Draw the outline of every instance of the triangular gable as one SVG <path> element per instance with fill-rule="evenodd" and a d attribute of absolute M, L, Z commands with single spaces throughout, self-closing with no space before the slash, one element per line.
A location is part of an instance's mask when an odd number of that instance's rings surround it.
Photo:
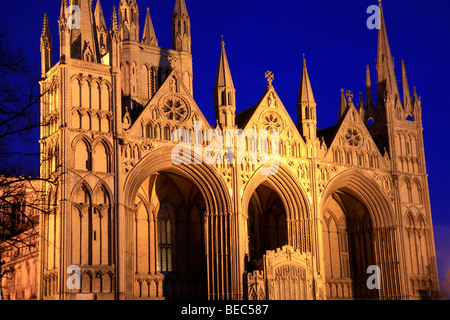
<path fill-rule="evenodd" d="M 383 159 L 385 159 L 389 156 L 381 153 L 364 123 L 361 119 L 359 112 L 356 109 L 352 102 L 350 103 L 339 123 L 330 130 L 330 134 L 334 135 L 334 137 L 329 137 L 332 141 L 325 156 L 324 160 L 330 162 L 336 162 L 334 151 L 338 150 L 353 151 L 357 154 L 363 156 L 371 154 L 377 156 L 379 160 L 379 168 L 383 169 L 385 166 Z M 351 163 L 354 165 L 367 166 L 363 158 L 361 164 L 358 163 L 359 159 L 356 159 L 356 163 Z M 342 163 L 346 164 L 346 159 L 343 159 Z"/>
<path fill-rule="evenodd" d="M 281 139 L 285 138 L 291 140 L 297 141 L 304 145 L 305 143 L 291 117 L 287 111 L 281 100 L 273 87 L 268 87 L 262 97 L 256 105 L 240 113 L 237 117 L 236 122 L 239 128 L 244 130 L 257 129 L 276 129 L 280 130 L 280 137 Z"/>
<path fill-rule="evenodd" d="M 141 124 L 148 121 L 159 121 L 181 129 L 183 127 L 188 129 L 194 127 L 194 121 L 198 121 L 202 123 L 202 129 L 205 131 L 211 128 L 210 125 L 187 88 L 185 86 L 178 71 L 173 70 L 156 93 L 146 105 L 141 113 L 128 131 L 131 136 L 141 136 Z M 182 105 L 180 113 L 176 113 L 170 112 L 169 108 L 172 101 Z"/>

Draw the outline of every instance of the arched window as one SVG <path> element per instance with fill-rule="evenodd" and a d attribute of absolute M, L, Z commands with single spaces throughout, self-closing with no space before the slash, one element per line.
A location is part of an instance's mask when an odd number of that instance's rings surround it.
<path fill-rule="evenodd" d="M 170 212 L 169 208 L 166 203 L 162 203 L 159 209 L 157 220 L 157 230 L 158 252 L 158 271 L 163 272 L 172 272 L 172 229 L 170 216 Z"/>
<path fill-rule="evenodd" d="M 80 140 L 77 144 L 75 150 L 75 169 L 78 170 L 84 170 L 91 171 L 92 165 L 92 158 L 91 151 L 89 147 L 84 140 Z"/>
<path fill-rule="evenodd" d="M 222 100 L 221 105 L 223 106 L 227 105 L 226 98 L 226 93 L 224 90 L 222 93 Z"/>
<path fill-rule="evenodd" d="M 95 153 L 93 167 L 93 171 L 100 172 L 110 172 L 110 168 L 109 153 L 108 147 L 102 142 L 101 142 L 96 145 L 94 153 Z"/>

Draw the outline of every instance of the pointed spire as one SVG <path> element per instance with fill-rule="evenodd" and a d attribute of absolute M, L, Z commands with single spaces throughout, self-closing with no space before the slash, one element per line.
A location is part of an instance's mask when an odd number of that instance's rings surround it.
<path fill-rule="evenodd" d="M 50 29 L 49 27 L 48 16 L 46 12 L 44 15 L 43 26 L 43 28 L 41 38 L 46 37 L 51 39 Z"/>
<path fill-rule="evenodd" d="M 145 44 L 154 46 L 158 46 L 158 42 L 156 36 L 152 21 L 150 14 L 150 10 L 151 9 L 147 8 L 147 11 L 145 23 L 143 34 L 142 43 Z"/>
<path fill-rule="evenodd" d="M 377 100 L 378 104 L 382 104 L 385 94 L 392 94 L 397 97 L 399 97 L 399 91 L 394 69 L 394 60 L 392 56 L 387 34 L 386 26 L 381 0 L 379 0 L 380 14 L 380 28 L 378 38 L 378 46 L 377 69 L 377 80 L 378 84 L 377 93 Z"/>
<path fill-rule="evenodd" d="M 234 88 L 234 86 L 228 61 L 225 48 L 225 44 L 223 40 L 222 39 L 221 46 L 221 51 L 220 56 L 219 63 L 216 75 L 215 86 L 216 88 L 221 87 L 226 87 L 235 89 Z"/>
<path fill-rule="evenodd" d="M 370 71 L 370 67 L 368 64 L 366 67 L 366 104 L 367 108 L 372 109 L 374 106 L 373 101 L 372 84 Z"/>
<path fill-rule="evenodd" d="M 419 99 L 416 89 L 415 85 L 413 88 L 414 94 L 413 92 L 414 96 L 414 101 L 418 101 Z"/>
<path fill-rule="evenodd" d="M 43 28 L 41 37 L 40 41 L 41 59 L 41 74 L 44 78 L 46 74 L 52 66 L 52 51 L 53 53 L 52 39 L 49 26 L 47 13 L 45 13 L 43 21 Z"/>
<path fill-rule="evenodd" d="M 405 64 L 403 59 L 402 61 L 402 77 L 403 95 L 404 105 L 406 106 L 410 104 L 411 101 L 410 92 L 407 76 Z"/>
<path fill-rule="evenodd" d="M 364 108 L 364 101 L 362 92 L 360 92 L 359 102 L 359 106 L 360 108 Z"/>
<path fill-rule="evenodd" d="M 118 20 L 116 8 L 114 5 L 112 9 L 111 23 L 111 27 L 110 31 L 113 33 L 119 32 L 118 31 Z"/>
<path fill-rule="evenodd" d="M 214 102 L 216 118 L 218 121 L 222 129 L 234 128 L 235 124 L 236 98 L 235 90 L 227 57 L 225 49 L 225 44 L 222 38 L 221 46 L 221 50 L 214 88 L 214 95 L 215 99 Z"/>
<path fill-rule="evenodd" d="M 188 16 L 188 15 L 187 6 L 186 8 L 185 0 L 176 0 L 174 10 L 173 15 Z"/>
<path fill-rule="evenodd" d="M 314 141 L 317 136 L 317 126 L 316 105 L 311 84 L 309 76 L 307 69 L 305 57 L 303 57 L 303 63 L 301 81 L 298 98 L 297 105 L 297 122 L 299 130 L 302 136 L 308 141 Z"/>
<path fill-rule="evenodd" d="M 339 122 L 341 120 L 346 110 L 348 105 L 344 92 L 345 91 L 342 87 L 341 91 L 340 104 L 339 110 L 338 121 Z"/>
<path fill-rule="evenodd" d="M 307 69 L 305 57 L 303 60 L 303 65 L 301 83 L 298 98 L 297 104 L 299 104 L 303 102 L 308 102 L 315 103 L 315 101 L 314 97 L 310 80 Z"/>
<path fill-rule="evenodd" d="M 94 14 L 97 31 L 102 29 L 106 31 L 107 29 L 107 28 L 103 12 L 100 0 L 97 0 L 97 1 Z"/>
<path fill-rule="evenodd" d="M 61 2 L 60 15 L 58 22 L 59 23 L 60 31 L 61 31 L 67 27 L 67 4 L 66 0 L 62 0 Z"/>
<path fill-rule="evenodd" d="M 94 16 L 92 4 L 92 0 L 71 0 L 70 4 L 77 4 L 79 8 L 79 21 L 75 22 L 80 24 L 79 27 L 72 29 L 70 34 L 71 38 L 71 48 L 72 58 L 94 62 L 100 62 L 100 56 L 97 36 L 96 35 L 96 30 L 94 22 Z"/>

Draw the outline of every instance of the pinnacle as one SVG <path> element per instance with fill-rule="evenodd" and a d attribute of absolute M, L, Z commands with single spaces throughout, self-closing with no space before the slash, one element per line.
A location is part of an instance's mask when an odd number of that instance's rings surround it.
<path fill-rule="evenodd" d="M 315 101 L 309 76 L 308 73 L 306 64 L 306 60 L 304 57 L 303 61 L 303 65 L 301 81 L 300 89 L 298 99 L 298 103 L 305 102 L 310 102 L 315 103 Z"/>
<path fill-rule="evenodd" d="M 225 48 L 225 44 L 222 39 L 221 46 L 221 51 L 219 63 L 217 72 L 216 77 L 215 87 L 225 87 L 234 88 L 234 86 L 228 61 Z"/>
<path fill-rule="evenodd" d="M 147 11 L 145 23 L 143 34 L 142 43 L 149 45 L 158 46 L 158 42 L 156 36 L 152 21 L 150 14 L 150 10 L 151 9 L 147 8 Z"/>
<path fill-rule="evenodd" d="M 188 16 L 188 13 L 186 5 L 185 0 L 176 0 L 175 4 L 174 11 L 173 15 Z"/>

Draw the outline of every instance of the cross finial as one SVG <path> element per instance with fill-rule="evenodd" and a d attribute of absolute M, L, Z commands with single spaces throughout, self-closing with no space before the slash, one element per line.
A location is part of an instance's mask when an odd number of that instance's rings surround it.
<path fill-rule="evenodd" d="M 221 42 L 224 42 L 224 37 L 225 36 L 221 35 Z"/>
<path fill-rule="evenodd" d="M 347 97 L 349 103 L 352 102 L 354 96 L 352 92 L 351 91 L 347 91 L 346 93 L 346 97 Z"/>
<path fill-rule="evenodd" d="M 305 60 L 305 54 L 303 52 L 303 60 Z"/>
<path fill-rule="evenodd" d="M 272 84 L 273 80 L 274 80 L 274 76 L 272 72 L 271 71 L 267 71 L 265 74 L 265 77 L 268 83 L 268 87 L 269 85 L 271 88 Z"/>

